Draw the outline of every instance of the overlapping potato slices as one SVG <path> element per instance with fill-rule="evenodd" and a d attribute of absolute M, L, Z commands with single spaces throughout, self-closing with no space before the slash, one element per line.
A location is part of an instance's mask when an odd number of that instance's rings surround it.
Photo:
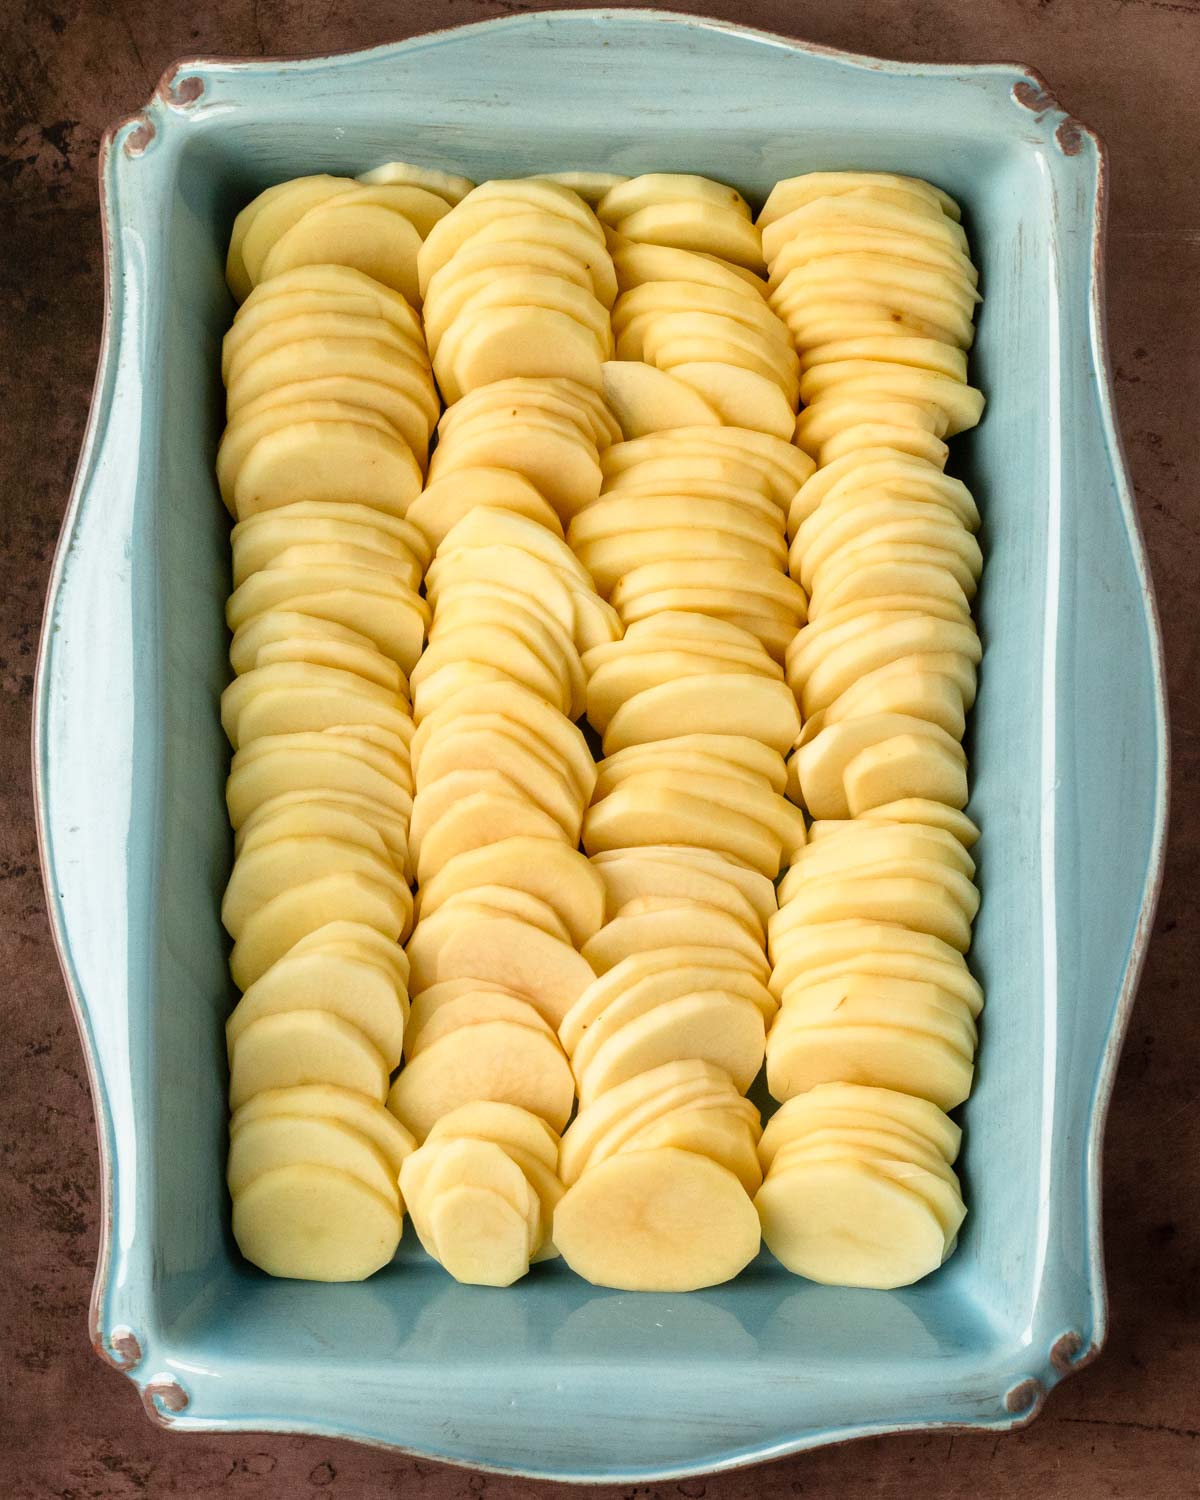
<path fill-rule="evenodd" d="M 906 1285 L 936 1270 L 953 1250 L 965 1212 L 959 1181 L 953 1167 L 960 1141 L 959 1128 L 934 1104 L 903 1091 L 831 1081 L 789 1099 L 768 1122 L 758 1148 L 765 1177 L 755 1199 L 767 1248 L 790 1270 L 817 1282 L 883 1289 Z"/>
<path fill-rule="evenodd" d="M 558 1174 L 559 1135 L 540 1117 L 511 1104 L 480 1101 L 466 1103 L 437 1119 L 420 1147 L 404 1161 L 399 1182 L 423 1248 L 461 1283 L 507 1287 L 527 1273 L 531 1264 L 558 1254 L 550 1237 L 554 1211 L 563 1191 Z"/>
<path fill-rule="evenodd" d="M 760 215 L 772 306 L 789 325 L 803 369 L 796 441 L 819 465 L 788 504 L 789 570 L 808 595 L 808 620 L 785 651 L 785 673 L 805 718 L 788 766 L 788 793 L 816 821 L 778 888 L 779 911 L 770 921 L 771 991 L 781 1004 L 767 1040 L 768 1087 L 785 1103 L 763 1144 L 772 1150 L 793 1119 L 804 1129 L 779 1150 L 759 1200 L 767 1242 L 786 1265 L 815 1279 L 874 1286 L 899 1286 L 935 1269 L 950 1250 L 964 1211 L 949 1163 L 957 1146 L 930 1161 L 878 1133 L 940 1120 L 970 1094 L 982 993 L 964 962 L 978 905 L 963 737 L 982 649 L 970 612 L 981 569 L 976 503 L 964 484 L 944 473 L 948 439 L 977 423 L 984 400 L 966 381 L 978 282 L 954 203 L 928 183 L 883 174 L 821 173 L 777 184 Z M 811 1124 L 829 1101 L 872 1111 L 871 1134 Z"/>
<path fill-rule="evenodd" d="M 738 1274 L 758 1252 L 761 1228 L 750 1197 L 762 1180 L 755 1149 L 760 1133 L 758 1113 L 719 1066 L 698 1059 L 666 1062 L 635 1073 L 583 1106 L 561 1140 L 560 1173 L 565 1190 L 554 1215 L 554 1241 L 569 1265 L 592 1283 L 634 1290 L 681 1291 L 719 1284 Z"/>

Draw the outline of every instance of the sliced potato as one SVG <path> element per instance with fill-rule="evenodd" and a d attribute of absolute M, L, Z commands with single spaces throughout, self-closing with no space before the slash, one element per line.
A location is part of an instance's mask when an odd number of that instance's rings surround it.
<path fill-rule="evenodd" d="M 527 1026 L 501 1021 L 490 1021 L 448 1032 L 403 1068 L 388 1094 L 388 1108 L 422 1141 L 439 1118 L 466 1103 L 482 1099 L 516 1104 L 545 1119 L 552 1128 L 560 1132 L 570 1115 L 574 1100 L 574 1086 L 569 1066 L 556 1040 Z"/>
<path fill-rule="evenodd" d="M 401 293 L 411 305 L 420 301 L 416 259 L 422 243 L 420 233 L 407 218 L 380 204 L 331 199 L 309 210 L 274 242 L 262 263 L 260 274 L 263 280 L 304 265 L 340 264 L 352 267 Z"/>
<path fill-rule="evenodd" d="M 370 1140 L 387 1161 L 394 1182 L 405 1159 L 416 1146 L 413 1137 L 382 1104 L 358 1092 L 326 1084 L 310 1084 L 258 1093 L 235 1111 L 230 1122 L 230 1138 L 234 1139 L 243 1126 L 260 1119 L 280 1116 L 334 1120 L 347 1125 Z"/>
<path fill-rule="evenodd" d="M 395 1254 L 401 1234 L 401 1217 L 395 1206 L 356 1177 L 336 1168 L 308 1162 L 281 1167 L 261 1175 L 234 1200 L 232 1232 L 244 1257 L 272 1276 L 314 1281 L 337 1282 L 364 1280 L 389 1262 Z"/>
<path fill-rule="evenodd" d="M 451 979 L 497 980 L 520 995 L 527 996 L 546 1021 L 557 1029 L 565 1013 L 596 976 L 588 963 L 571 945 L 509 915 L 465 914 L 446 931 L 437 951 L 435 972 L 428 977 L 439 982 Z"/>
<path fill-rule="evenodd" d="M 483 465 L 454 468 L 441 479 L 431 480 L 420 495 L 411 502 L 406 512 L 407 519 L 423 533 L 431 546 L 436 548 L 453 527 L 475 507 L 481 505 L 503 508 L 509 512 L 526 517 L 550 531 L 561 534 L 562 525 L 550 504 L 524 475 L 510 470 Z"/>
<path fill-rule="evenodd" d="M 720 1284 L 738 1274 L 756 1256 L 761 1236 L 757 1217 L 742 1185 L 731 1171 L 697 1154 L 669 1147 L 617 1154 L 584 1174 L 564 1195 L 555 1211 L 553 1237 L 569 1267 L 594 1284 L 629 1290 L 682 1291 Z"/>
<path fill-rule="evenodd" d="M 750 673 L 734 675 L 695 676 L 648 689 L 628 700 L 613 716 L 604 735 L 604 754 L 611 755 L 627 746 L 687 734 L 749 735 L 782 754 L 790 748 L 800 730 L 800 718 L 792 692 L 781 682 Z"/>
<path fill-rule="evenodd" d="M 720 420 L 714 408 L 695 390 L 665 371 L 643 362 L 622 360 L 606 362 L 602 368 L 604 395 L 619 423 L 623 437 L 627 440 L 668 429 L 700 425 L 718 425 Z"/>
<path fill-rule="evenodd" d="M 781 439 L 789 438 L 795 427 L 795 408 L 779 386 L 762 374 L 729 363 L 709 359 L 684 361 L 670 366 L 670 374 L 700 394 L 717 413 L 723 424 L 762 432 Z"/>
<path fill-rule="evenodd" d="M 503 840 L 463 854 L 450 861 L 420 892 L 420 912 L 428 917 L 455 895 L 487 885 L 501 885 L 539 897 L 553 908 L 566 925 L 573 943 L 580 946 L 599 929 L 604 919 L 605 883 L 581 852 L 558 841 L 520 838 Z"/>
<path fill-rule="evenodd" d="M 381 1101 L 387 1092 L 388 1070 L 383 1057 L 361 1030 L 327 1010 L 296 1010 L 265 1015 L 245 1028 L 233 1046 L 230 1073 L 230 1108 L 236 1110 L 256 1093 L 308 1084 L 328 1084 L 349 1089 Z"/>
<path fill-rule="evenodd" d="M 398 1188 L 387 1159 L 366 1136 L 344 1123 L 319 1116 L 266 1115 L 244 1122 L 231 1140 L 226 1176 L 231 1195 L 235 1198 L 263 1173 L 303 1162 L 320 1164 L 347 1172 L 399 1207 Z"/>

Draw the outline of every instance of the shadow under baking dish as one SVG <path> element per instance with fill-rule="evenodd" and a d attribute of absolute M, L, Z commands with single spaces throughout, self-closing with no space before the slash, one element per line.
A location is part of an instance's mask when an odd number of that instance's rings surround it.
<path fill-rule="evenodd" d="M 1046 1390 L 1104 1336 L 1095 1162 L 1104 1105 L 1161 846 L 1165 755 L 1159 666 L 1148 589 L 1107 403 L 1093 263 L 1099 147 L 1017 68 L 923 69 L 847 58 L 716 25 L 636 11 L 517 17 L 355 56 L 292 64 L 187 64 L 166 79 L 153 105 L 111 137 L 102 169 L 110 255 L 108 339 L 88 441 L 57 567 L 39 678 L 37 764 L 50 905 L 94 1072 L 112 1215 L 97 1281 L 97 1346 L 135 1376 L 150 1410 L 177 1426 L 334 1432 L 483 1466 L 571 1478 L 660 1477 L 715 1468 L 865 1432 L 957 1422 L 1002 1428 L 1034 1414 Z M 219 343 L 234 311 L 221 274 L 233 214 L 264 185 L 315 170 L 354 173 L 395 157 L 484 178 L 572 168 L 697 171 L 736 185 L 757 206 L 777 178 L 829 168 L 890 169 L 931 179 L 959 199 L 985 294 L 970 373 L 989 398 L 983 425 L 953 442 L 949 469 L 970 483 L 984 518 L 985 577 L 976 612 L 986 652 L 968 738 L 983 902 L 970 961 L 987 991 L 976 1091 L 962 1112 L 968 1218 L 955 1256 L 926 1282 L 891 1294 L 827 1288 L 788 1276 L 766 1253 L 733 1285 L 683 1296 L 606 1293 L 551 1262 L 509 1291 L 458 1287 L 422 1255 L 410 1228 L 394 1265 L 362 1285 L 273 1282 L 242 1262 L 231 1239 L 223 1175 L 226 1133 L 224 1021 L 233 999 L 218 908 L 232 853 L 222 794 L 230 754 L 217 718 L 227 665 L 228 522 L 212 474 L 222 415 Z"/>

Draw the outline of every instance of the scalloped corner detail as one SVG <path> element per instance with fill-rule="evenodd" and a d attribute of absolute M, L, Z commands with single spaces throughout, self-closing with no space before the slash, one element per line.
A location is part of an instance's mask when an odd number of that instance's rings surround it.
<path fill-rule="evenodd" d="M 205 80 L 192 71 L 192 64 L 181 62 L 175 64 L 162 75 L 156 90 L 156 96 L 172 109 L 182 111 L 189 109 L 201 99 L 205 90 Z"/>
<path fill-rule="evenodd" d="M 1058 108 L 1057 100 L 1044 79 L 1031 71 L 1012 86 L 1011 96 L 1016 104 L 1038 115 Z"/>
<path fill-rule="evenodd" d="M 149 1417 L 159 1425 L 171 1426 L 175 1418 L 187 1409 L 190 1399 L 189 1394 L 175 1377 L 160 1374 L 148 1382 L 141 1390 L 142 1403 Z"/>
<path fill-rule="evenodd" d="M 126 135 L 123 142 L 123 150 L 126 156 L 132 159 L 140 158 L 151 146 L 157 134 L 156 127 L 146 110 L 132 117 L 128 123 L 133 127 Z"/>
<path fill-rule="evenodd" d="M 1006 1394 L 1003 1402 L 1005 1409 L 1023 1423 L 1032 1422 L 1038 1415 L 1046 1398 L 1046 1390 L 1041 1381 L 1035 1377 L 1030 1376 L 1011 1387 Z"/>
<path fill-rule="evenodd" d="M 102 1335 L 96 1339 L 93 1346 L 99 1357 L 112 1367 L 123 1373 L 129 1374 L 140 1364 L 143 1354 L 141 1343 L 135 1331 L 127 1326 L 117 1326 L 106 1337 Z"/>
<path fill-rule="evenodd" d="M 1078 155 L 1082 152 L 1086 127 L 1072 117 L 1068 116 L 1057 125 L 1055 132 L 1055 142 L 1064 156 L 1072 157 Z"/>

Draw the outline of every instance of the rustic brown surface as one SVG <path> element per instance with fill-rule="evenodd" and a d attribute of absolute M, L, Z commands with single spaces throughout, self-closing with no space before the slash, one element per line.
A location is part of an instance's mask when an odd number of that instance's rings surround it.
<path fill-rule="evenodd" d="M 0 10 L 0 309 L 0 654 L 0 1045 L 0 1493 L 22 1500 L 227 1495 L 253 1500 L 319 1494 L 437 1500 L 486 1494 L 497 1500 L 567 1491 L 477 1475 L 319 1439 L 169 1436 L 146 1421 L 131 1384 L 96 1361 L 86 1344 L 85 1313 L 96 1249 L 98 1192 L 91 1110 L 80 1051 L 46 926 L 34 844 L 27 752 L 36 635 L 47 574 L 85 419 L 100 333 L 101 283 L 95 176 L 97 141 L 105 124 L 140 107 L 166 63 L 186 53 L 293 54 L 359 47 L 446 25 L 537 7 L 510 0 L 158 0 L 5 0 Z M 1103 1359 L 1055 1393 L 1034 1428 L 1012 1436 L 911 1437 L 863 1442 L 723 1477 L 599 1494 L 746 1500 L 752 1496 L 1167 1497 L 1200 1495 L 1200 1091 L 1198 1087 L 1200 932 L 1194 897 L 1200 862 L 1200 539 L 1199 385 L 1200 217 L 1194 182 L 1200 159 L 1200 6 L 1193 0 L 830 0 L 807 7 L 776 0 L 695 1 L 693 8 L 847 49 L 926 61 L 1022 60 L 1048 74 L 1061 103 L 1107 138 L 1113 171 L 1108 303 L 1119 409 L 1162 610 L 1173 699 L 1175 812 L 1166 884 L 1111 1115 L 1106 1174 L 1112 1333 Z M 1113 857 L 1120 858 L 1120 808 L 1113 808 Z"/>

